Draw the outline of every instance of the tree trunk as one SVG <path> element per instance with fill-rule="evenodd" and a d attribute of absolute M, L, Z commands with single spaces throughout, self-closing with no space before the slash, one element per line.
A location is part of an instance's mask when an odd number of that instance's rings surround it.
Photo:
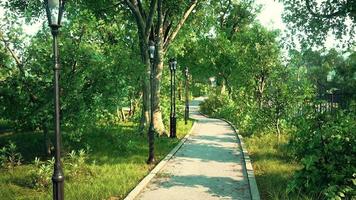
<path fill-rule="evenodd" d="M 182 101 L 183 95 L 182 81 L 178 81 L 178 100 L 181 101 Z"/>
<path fill-rule="evenodd" d="M 50 156 L 51 154 L 51 142 L 48 132 L 49 134 L 48 127 L 45 125 L 44 124 L 43 131 L 44 136 L 45 154 L 46 156 Z"/>
<path fill-rule="evenodd" d="M 156 72 L 154 75 L 152 96 L 153 102 L 153 122 L 155 131 L 160 134 L 166 134 L 166 133 L 162 118 L 162 114 L 160 108 L 160 87 L 163 68 L 163 61 L 164 55 L 172 41 L 173 41 L 189 16 L 197 5 L 198 1 L 192 1 L 184 12 L 183 16 L 179 19 L 177 24 L 171 32 L 172 22 L 169 15 L 170 11 L 162 13 L 162 8 L 163 0 L 152 0 L 150 3 L 149 10 L 146 14 L 140 1 L 135 1 L 125 0 L 123 2 L 131 11 L 136 20 L 138 28 L 138 32 L 140 43 L 140 49 L 143 62 L 146 66 L 147 72 L 144 77 L 143 90 L 143 107 L 140 128 L 142 131 L 147 126 L 149 110 L 150 88 L 150 84 L 148 79 L 150 69 L 148 53 L 148 40 L 151 39 L 156 43 L 156 50 L 155 65 Z M 156 6 L 157 4 L 157 22 L 153 24 Z M 155 26 L 157 30 L 153 30 Z"/>
<path fill-rule="evenodd" d="M 149 58 L 148 53 L 148 41 L 145 41 L 144 38 L 139 38 L 140 42 L 140 49 L 141 53 L 142 61 L 144 65 L 144 71 L 142 79 L 142 110 L 140 123 L 139 130 L 142 134 L 146 132 L 147 132 L 150 118 L 149 113 L 150 115 L 150 79 L 149 81 L 151 67 Z"/>
<path fill-rule="evenodd" d="M 223 76 L 224 81 L 226 89 L 227 89 L 229 97 L 231 97 L 232 93 L 232 87 L 231 87 L 227 77 L 225 76 Z"/>
<path fill-rule="evenodd" d="M 153 110 L 154 112 L 153 117 L 154 128 L 156 132 L 160 135 L 168 135 L 167 130 L 166 132 L 165 127 L 163 122 L 162 113 L 160 107 L 160 91 L 161 81 L 164 63 L 163 62 L 163 58 L 164 54 L 161 50 L 160 54 L 161 53 L 160 59 L 158 61 L 154 78 L 154 84 L 153 89 L 154 87 L 153 96 L 153 101 L 154 99 L 153 106 Z"/>
<path fill-rule="evenodd" d="M 124 122 L 126 122 L 126 118 L 125 113 L 123 107 L 121 107 L 120 111 L 123 123 Z"/>
<path fill-rule="evenodd" d="M 134 99 L 133 102 L 132 114 L 131 117 L 135 116 L 136 112 L 137 108 L 138 110 L 139 105 L 139 101 L 136 99 Z"/>
<path fill-rule="evenodd" d="M 142 85 L 142 93 L 143 91 L 142 100 L 142 110 L 140 123 L 139 130 L 142 134 L 146 132 L 147 132 L 150 118 L 149 116 L 150 104 L 150 89 L 148 80 L 147 75 L 147 73 L 146 73 L 143 78 Z"/>
<path fill-rule="evenodd" d="M 163 60 L 164 60 L 165 52 L 163 47 L 164 43 L 163 41 L 164 37 L 164 31 L 162 25 L 162 0 L 158 1 L 157 11 L 158 15 L 158 26 L 155 33 L 156 35 L 155 42 L 156 40 L 156 60 L 155 65 L 156 63 L 153 82 L 153 89 L 152 93 L 153 103 L 153 123 L 156 134 L 157 133 L 160 135 L 168 135 L 163 122 L 162 113 L 160 107 L 160 92 L 162 76 L 163 69 L 164 65 Z"/>
<path fill-rule="evenodd" d="M 258 89 L 257 91 L 258 93 L 258 98 L 259 108 L 262 109 L 263 105 L 264 92 L 265 84 L 265 78 L 266 77 L 262 76 L 259 78 L 258 87 L 257 85 Z"/>

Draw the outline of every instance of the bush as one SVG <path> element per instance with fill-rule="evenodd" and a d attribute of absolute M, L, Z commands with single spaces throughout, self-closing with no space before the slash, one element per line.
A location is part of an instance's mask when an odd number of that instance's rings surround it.
<path fill-rule="evenodd" d="M 86 164 L 87 158 L 88 160 L 88 155 L 86 151 L 82 149 L 77 152 L 73 150 L 67 156 L 67 164 L 68 168 L 67 171 L 68 175 L 66 175 L 70 178 L 75 177 L 82 175 L 91 175 L 91 172 L 89 168 Z"/>
<path fill-rule="evenodd" d="M 66 166 L 65 171 L 65 175 L 66 179 L 79 178 L 84 175 L 92 175 L 91 171 L 86 163 L 88 156 L 85 150 L 82 149 L 77 152 L 74 150 L 67 154 L 65 164 L 62 166 Z M 40 189 L 46 188 L 51 185 L 51 180 L 53 171 L 53 167 L 55 162 L 54 157 L 53 159 L 42 162 L 37 158 L 35 158 L 34 163 L 35 169 L 31 170 L 31 175 L 32 183 L 35 188 Z"/>
<path fill-rule="evenodd" d="M 299 129 L 293 136 L 290 143 L 294 155 L 303 166 L 301 170 L 296 173 L 294 180 L 289 186 L 291 191 L 300 189 L 312 194 L 320 194 L 328 199 L 339 199 L 343 198 L 350 199 L 356 197 L 356 148 L 355 144 L 356 138 L 356 123 L 355 116 L 340 113 L 332 116 L 325 114 L 311 115 L 307 115 L 301 120 Z"/>
<path fill-rule="evenodd" d="M 200 110 L 205 114 L 213 116 L 219 116 L 220 114 L 221 109 L 223 109 L 228 105 L 232 105 L 233 102 L 230 99 L 227 95 L 223 94 L 211 94 L 205 101 L 200 104 Z"/>
<path fill-rule="evenodd" d="M 16 166 L 20 166 L 23 159 L 22 155 L 18 152 L 17 153 L 17 148 L 16 144 L 10 141 L 8 145 L 3 147 L 4 148 L 0 149 L 0 167 L 7 169 L 12 169 Z"/>
<path fill-rule="evenodd" d="M 265 132 L 268 133 L 273 126 L 273 122 L 270 117 L 267 109 L 264 108 L 262 109 L 259 108 L 256 103 L 250 102 L 245 102 L 241 99 L 244 97 L 238 97 L 233 101 L 228 95 L 224 94 L 213 94 L 208 97 L 204 102 L 200 104 L 200 108 L 203 113 L 213 117 L 223 118 L 233 123 L 238 126 L 240 132 L 244 135 L 252 135 L 256 133 L 260 134 Z"/>
<path fill-rule="evenodd" d="M 36 157 L 34 161 L 34 163 L 35 169 L 31 171 L 31 181 L 34 187 L 38 189 L 45 188 L 46 188 L 51 185 L 51 181 L 53 170 L 54 162 L 54 158 L 51 159 L 44 162 L 41 162 L 39 158 Z"/>

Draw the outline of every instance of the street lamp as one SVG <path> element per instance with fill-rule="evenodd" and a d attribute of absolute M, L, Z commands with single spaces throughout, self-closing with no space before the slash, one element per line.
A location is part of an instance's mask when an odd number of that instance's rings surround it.
<path fill-rule="evenodd" d="M 339 89 L 333 87 L 329 90 L 327 90 L 327 92 L 330 96 L 330 111 L 332 112 L 334 111 L 333 107 L 334 109 L 334 96 L 335 92 Z M 331 84 L 333 81 L 336 75 L 336 74 L 335 70 L 330 71 L 327 75 L 327 80 L 328 84 Z"/>
<path fill-rule="evenodd" d="M 185 125 L 187 125 L 187 123 L 189 116 L 189 70 L 187 66 L 185 69 Z"/>
<path fill-rule="evenodd" d="M 149 156 L 147 162 L 149 164 L 154 162 L 155 161 L 154 156 L 154 133 L 153 116 L 154 112 L 153 105 L 154 105 L 153 98 L 153 92 L 154 88 L 153 84 L 154 80 L 154 73 L 155 69 L 154 66 L 155 50 L 156 50 L 154 41 L 150 41 L 149 46 L 149 55 L 151 68 L 150 73 L 150 90 L 151 96 L 150 94 L 150 99 L 151 107 L 150 105 L 151 110 L 150 115 L 150 122 L 148 135 L 149 145 Z"/>
<path fill-rule="evenodd" d="M 176 93 L 176 74 L 177 62 L 175 58 L 171 58 L 169 61 L 170 70 L 171 74 L 171 101 L 170 120 L 170 136 L 171 138 L 175 138 L 176 136 L 176 97 L 175 99 Z"/>
<path fill-rule="evenodd" d="M 211 87 L 214 87 L 215 85 L 215 77 L 210 77 L 209 80 L 211 84 Z"/>
<path fill-rule="evenodd" d="M 53 38 L 53 48 L 54 70 L 54 78 L 55 112 L 55 140 L 56 138 L 55 147 L 55 156 L 54 171 L 52 176 L 53 188 L 53 200 L 64 200 L 64 176 L 61 164 L 61 142 L 60 119 L 60 98 L 59 87 L 60 65 L 59 61 L 58 40 L 59 29 L 61 26 L 61 20 L 63 15 L 65 0 L 44 0 L 49 25 Z"/>

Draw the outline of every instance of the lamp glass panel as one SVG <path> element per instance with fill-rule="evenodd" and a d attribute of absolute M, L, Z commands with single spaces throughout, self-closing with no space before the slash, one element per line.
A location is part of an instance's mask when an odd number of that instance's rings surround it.
<path fill-rule="evenodd" d="M 149 49 L 150 58 L 153 59 L 154 57 L 155 50 L 155 46 L 150 46 Z"/>
<path fill-rule="evenodd" d="M 59 25 L 58 17 L 59 17 L 60 1 L 58 0 L 48 0 L 48 6 L 50 13 L 51 17 L 51 21 L 49 23 L 52 25 Z"/>
<path fill-rule="evenodd" d="M 174 69 L 173 64 L 173 60 L 171 58 L 169 61 L 169 66 L 171 71 Z"/>
<path fill-rule="evenodd" d="M 48 5 L 50 9 L 54 9 L 57 8 L 58 10 L 59 6 L 59 0 L 48 0 Z"/>
<path fill-rule="evenodd" d="M 177 67 L 177 61 L 175 59 L 173 62 L 173 67 L 175 71 Z"/>

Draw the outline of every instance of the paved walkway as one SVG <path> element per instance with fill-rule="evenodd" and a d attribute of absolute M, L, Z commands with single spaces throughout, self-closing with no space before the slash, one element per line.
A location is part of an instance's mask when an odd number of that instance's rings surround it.
<path fill-rule="evenodd" d="M 159 173 L 152 180 L 136 199 L 145 200 L 201 200 L 224 199 L 251 199 L 250 194 L 246 171 L 243 164 L 243 157 L 238 144 L 236 135 L 233 130 L 227 123 L 220 120 L 207 118 L 198 113 L 198 105 L 202 99 L 197 99 L 192 101 L 190 109 L 191 113 L 191 117 L 197 120 L 195 127 L 191 135 L 183 146 Z"/>

